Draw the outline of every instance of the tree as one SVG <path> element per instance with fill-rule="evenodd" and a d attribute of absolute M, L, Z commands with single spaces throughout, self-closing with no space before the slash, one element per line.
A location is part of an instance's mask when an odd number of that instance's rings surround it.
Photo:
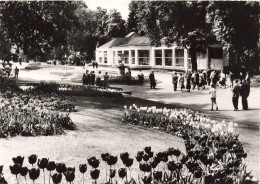
<path fill-rule="evenodd" d="M 74 2 L 70 1 L 64 2 L 42 1 L 35 2 L 33 1 L 7 1 L 3 3 L 2 12 L 2 26 L 4 30 L 5 34 L 10 40 L 12 44 L 22 49 L 25 55 L 29 53 L 32 55 L 49 52 L 55 47 L 66 44 L 66 40 L 67 30 L 71 30 L 71 27 L 78 25 L 77 20 L 74 12 L 80 2 Z"/>
<path fill-rule="evenodd" d="M 167 1 L 153 2 L 147 1 L 149 2 L 142 2 L 142 6 L 146 6 L 146 9 L 139 9 L 138 15 L 139 19 L 147 31 L 146 35 L 151 39 L 152 45 L 159 46 L 161 45 L 163 39 L 166 45 L 170 47 L 175 43 L 179 46 L 188 49 L 190 53 L 191 57 L 192 66 L 192 70 L 197 70 L 197 54 L 206 52 L 209 45 L 215 42 L 214 36 L 211 31 L 211 27 L 206 21 L 206 8 L 209 2 L 185 2 L 175 1 L 177 2 Z"/>
<path fill-rule="evenodd" d="M 214 34 L 216 35 L 216 39 L 223 44 L 225 49 L 229 51 L 231 60 L 232 58 L 232 53 L 235 52 L 238 57 L 238 61 L 236 61 L 238 65 L 243 66 L 247 68 L 255 68 L 256 65 L 249 61 L 253 61 L 257 54 L 257 43 L 259 39 L 259 28 L 260 10 L 260 6 L 259 2 L 248 2 L 244 1 L 230 2 L 219 2 L 215 1 L 210 3 L 207 9 L 208 22 L 212 24 Z M 235 61 L 230 61 L 230 63 L 234 63 Z"/>
<path fill-rule="evenodd" d="M 107 35 L 110 39 L 118 37 L 122 37 L 125 36 L 126 32 L 125 22 L 122 18 L 121 14 L 116 9 L 112 9 L 109 14 L 108 17 L 106 24 L 107 24 Z"/>

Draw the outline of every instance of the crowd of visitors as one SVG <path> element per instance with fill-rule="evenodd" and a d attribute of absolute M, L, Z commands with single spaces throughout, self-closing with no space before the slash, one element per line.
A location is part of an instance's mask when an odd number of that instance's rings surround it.
<path fill-rule="evenodd" d="M 1 67 L 0 68 L 0 75 L 1 75 L 5 76 L 9 78 L 11 77 L 18 78 L 19 70 L 20 69 L 16 66 L 17 67 L 13 68 L 11 63 L 9 63 L 3 62 Z"/>
<path fill-rule="evenodd" d="M 93 85 L 93 86 L 95 85 L 99 87 L 103 87 L 107 88 L 109 85 L 109 77 L 108 72 L 104 72 L 106 73 L 104 75 L 102 75 L 100 70 L 96 76 L 95 71 L 91 71 L 87 70 L 86 71 L 83 75 L 82 77 L 83 85 Z M 102 76 L 103 78 L 103 84 L 102 81 Z"/>

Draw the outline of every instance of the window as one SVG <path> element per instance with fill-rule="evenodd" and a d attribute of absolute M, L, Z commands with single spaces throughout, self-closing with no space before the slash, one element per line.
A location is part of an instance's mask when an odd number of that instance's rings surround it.
<path fill-rule="evenodd" d="M 113 64 L 116 64 L 116 51 L 113 51 Z"/>
<path fill-rule="evenodd" d="M 135 64 L 135 50 L 131 50 L 131 64 Z"/>
<path fill-rule="evenodd" d="M 124 58 L 125 64 L 129 64 L 129 51 L 124 51 Z"/>
<path fill-rule="evenodd" d="M 172 66 L 172 50 L 170 49 L 166 49 L 165 51 L 164 49 L 165 55 L 165 66 Z"/>
<path fill-rule="evenodd" d="M 107 63 L 107 51 L 104 51 L 104 63 Z"/>
<path fill-rule="evenodd" d="M 175 49 L 175 53 L 176 65 L 178 67 L 184 67 L 184 49 Z"/>
<path fill-rule="evenodd" d="M 102 51 L 99 51 L 99 63 L 102 63 Z"/>
<path fill-rule="evenodd" d="M 162 50 L 155 50 L 155 65 L 162 65 Z"/>
<path fill-rule="evenodd" d="M 188 69 L 192 69 L 191 56 L 190 51 L 188 51 Z"/>
<path fill-rule="evenodd" d="M 210 58 L 215 59 L 223 59 L 223 49 L 221 48 L 209 48 L 209 52 Z"/>
<path fill-rule="evenodd" d="M 118 59 L 118 63 L 122 63 L 122 58 L 123 60 L 122 55 L 123 55 L 122 51 L 118 51 L 117 54 Z"/>
<path fill-rule="evenodd" d="M 149 50 L 138 50 L 138 59 L 139 65 L 149 65 Z"/>

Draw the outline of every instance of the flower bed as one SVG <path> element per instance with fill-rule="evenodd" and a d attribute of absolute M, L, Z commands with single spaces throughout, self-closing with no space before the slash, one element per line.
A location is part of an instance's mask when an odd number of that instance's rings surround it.
<path fill-rule="evenodd" d="M 244 159 L 248 156 L 244 151 L 242 144 L 238 139 L 238 135 L 234 135 L 234 129 L 237 125 L 232 122 L 226 123 L 225 121 L 219 122 L 211 120 L 201 113 L 186 109 L 158 109 L 155 107 L 138 107 L 134 105 L 127 108 L 125 105 L 125 115 L 123 119 L 123 123 L 126 123 L 143 126 L 161 131 L 183 138 L 185 142 L 186 152 L 187 152 L 183 159 L 185 158 L 185 164 L 178 165 L 174 164 L 174 167 L 179 167 L 181 172 L 176 173 L 179 177 L 178 181 L 182 181 L 179 183 L 187 183 L 187 177 L 195 178 L 199 175 L 201 179 L 194 183 L 217 183 L 221 184 L 230 183 L 243 183 L 247 175 Z M 190 173 L 187 175 L 187 168 Z"/>
<path fill-rule="evenodd" d="M 72 112 L 75 111 L 75 103 L 72 101 L 61 96 L 61 97 L 55 94 L 51 94 L 22 92 L 14 91 L 10 90 L 5 92 L 0 93 L 0 114 L 1 112 L 0 121 L 0 138 L 11 136 L 15 136 L 19 135 L 24 136 L 52 135 L 64 133 L 64 130 L 74 130 L 76 127 L 68 115 L 68 112 Z"/>

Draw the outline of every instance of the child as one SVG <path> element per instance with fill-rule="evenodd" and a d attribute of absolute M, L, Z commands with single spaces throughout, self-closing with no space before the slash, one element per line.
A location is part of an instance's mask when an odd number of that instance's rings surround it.
<path fill-rule="evenodd" d="M 216 88 L 215 84 L 212 84 L 210 89 L 209 94 L 211 94 L 211 100 L 212 104 L 211 107 L 211 111 L 213 111 L 213 106 L 215 103 L 216 107 L 216 110 L 218 110 L 218 107 L 216 101 Z"/>

